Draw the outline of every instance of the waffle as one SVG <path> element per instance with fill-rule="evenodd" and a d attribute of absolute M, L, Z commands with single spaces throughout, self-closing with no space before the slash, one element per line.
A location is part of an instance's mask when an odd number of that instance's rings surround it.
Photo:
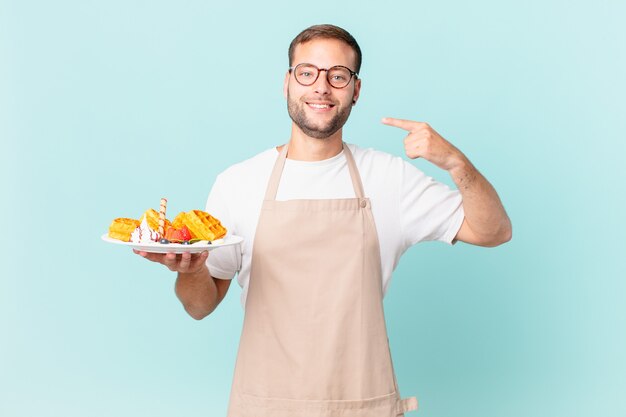
<path fill-rule="evenodd" d="M 134 219 L 126 218 L 115 218 L 112 222 L 109 228 L 109 237 L 127 242 L 130 241 L 131 235 L 134 230 L 140 225 L 140 221 Z"/>
<path fill-rule="evenodd" d="M 143 221 L 143 218 L 146 217 L 149 228 L 158 232 L 159 228 L 159 212 L 151 208 L 150 208 L 140 217 L 139 222 Z M 171 225 L 170 221 L 166 219 L 165 221 L 164 230 Z"/>
<path fill-rule="evenodd" d="M 184 224 L 184 220 L 186 216 L 186 213 L 184 212 L 180 212 L 174 219 L 170 225 L 176 229 L 181 229 Z"/>
<path fill-rule="evenodd" d="M 224 237 L 227 231 L 219 221 L 208 213 L 200 210 L 192 210 L 188 212 L 182 212 L 178 215 L 177 215 L 172 224 L 174 228 L 179 228 L 185 225 L 191 231 L 192 238 L 212 241 Z"/>

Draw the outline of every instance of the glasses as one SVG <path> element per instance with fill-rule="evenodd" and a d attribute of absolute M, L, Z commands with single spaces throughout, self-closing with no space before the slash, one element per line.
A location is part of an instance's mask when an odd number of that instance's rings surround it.
<path fill-rule="evenodd" d="M 329 84 L 334 88 L 340 89 L 346 87 L 350 82 L 353 76 L 356 80 L 359 77 L 357 73 L 344 66 L 337 65 L 327 69 L 319 68 L 312 64 L 302 63 L 294 67 L 289 67 L 289 72 L 294 74 L 296 81 L 303 86 L 309 86 L 314 84 L 317 80 L 321 71 L 326 71 L 326 77 Z"/>

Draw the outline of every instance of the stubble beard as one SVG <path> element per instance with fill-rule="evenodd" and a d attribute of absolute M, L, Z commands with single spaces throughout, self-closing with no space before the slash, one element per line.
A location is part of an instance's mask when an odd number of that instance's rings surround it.
<path fill-rule="evenodd" d="M 340 108 L 330 121 L 321 126 L 308 118 L 305 112 L 306 103 L 292 98 L 288 92 L 287 103 L 288 101 L 288 112 L 291 119 L 307 136 L 318 139 L 327 139 L 341 129 L 346 122 L 351 112 L 351 106 Z"/>

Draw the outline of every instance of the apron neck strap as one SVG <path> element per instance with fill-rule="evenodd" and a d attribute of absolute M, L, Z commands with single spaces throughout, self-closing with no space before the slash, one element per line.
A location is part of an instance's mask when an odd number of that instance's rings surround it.
<path fill-rule="evenodd" d="M 283 147 L 276 161 L 269 180 L 265 196 L 265 200 L 275 200 L 277 193 L 280 180 L 284 167 L 288 150 L 288 143 L 283 146 Z M 357 198 L 362 199 L 364 198 L 364 192 L 362 182 L 353 157 L 352 153 L 346 144 L 342 142 L 343 151 L 346 158 L 355 194 Z"/>

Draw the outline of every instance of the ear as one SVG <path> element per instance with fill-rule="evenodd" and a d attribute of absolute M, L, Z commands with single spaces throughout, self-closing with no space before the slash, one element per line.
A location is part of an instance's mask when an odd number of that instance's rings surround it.
<path fill-rule="evenodd" d="M 290 75 L 290 73 L 291 72 L 287 71 L 285 77 L 283 87 L 283 94 L 285 99 L 287 99 L 288 93 L 288 87 Z"/>
<path fill-rule="evenodd" d="M 361 84 L 361 80 L 360 78 L 355 81 L 355 82 L 353 98 L 353 105 L 357 103 L 360 94 Z"/>

